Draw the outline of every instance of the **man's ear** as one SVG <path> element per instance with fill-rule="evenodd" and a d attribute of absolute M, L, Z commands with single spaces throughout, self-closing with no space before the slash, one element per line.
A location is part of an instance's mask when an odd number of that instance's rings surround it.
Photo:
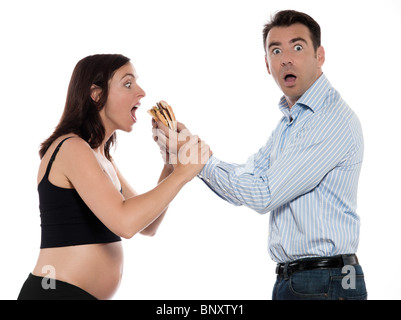
<path fill-rule="evenodd" d="M 320 69 L 322 67 L 325 61 L 325 51 L 323 47 L 321 45 L 317 50 L 317 58 L 319 65 Z"/>
<path fill-rule="evenodd" d="M 102 89 L 98 86 L 94 84 L 92 84 L 91 89 L 91 97 L 94 102 L 98 102 L 100 99 L 102 91 Z"/>
<path fill-rule="evenodd" d="M 267 60 L 267 55 L 265 55 L 265 61 L 267 69 L 268 74 L 272 74 L 271 73 L 269 66 L 268 59 Z"/>

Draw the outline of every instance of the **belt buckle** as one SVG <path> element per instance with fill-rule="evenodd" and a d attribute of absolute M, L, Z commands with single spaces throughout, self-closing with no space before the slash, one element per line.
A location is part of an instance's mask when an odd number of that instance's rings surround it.
<path fill-rule="evenodd" d="M 284 268 L 284 280 L 288 280 L 292 273 L 292 269 L 290 268 L 289 270 L 289 266 L 290 262 L 286 262 L 288 263 L 285 263 Z"/>
<path fill-rule="evenodd" d="M 282 275 L 284 276 L 284 280 L 288 280 L 292 273 L 293 273 L 291 267 L 289 266 L 290 264 L 290 262 L 286 262 L 288 263 L 277 264 L 276 269 L 276 271 L 275 269 L 277 275 Z"/>
<path fill-rule="evenodd" d="M 358 260 L 355 254 L 348 254 L 346 255 L 342 255 L 343 266 L 350 265 L 354 265 L 358 264 Z"/>

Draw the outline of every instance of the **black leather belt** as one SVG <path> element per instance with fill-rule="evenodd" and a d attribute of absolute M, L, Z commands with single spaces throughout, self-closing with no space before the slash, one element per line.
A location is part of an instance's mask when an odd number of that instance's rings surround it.
<path fill-rule="evenodd" d="M 300 271 L 311 270 L 316 269 L 337 268 L 341 268 L 347 265 L 355 265 L 359 264 L 356 254 L 342 255 L 329 257 L 315 258 L 309 258 L 305 259 L 297 260 L 287 263 L 283 263 L 277 264 L 276 270 L 276 274 L 281 275 L 285 275 L 289 276 L 295 272 Z"/>

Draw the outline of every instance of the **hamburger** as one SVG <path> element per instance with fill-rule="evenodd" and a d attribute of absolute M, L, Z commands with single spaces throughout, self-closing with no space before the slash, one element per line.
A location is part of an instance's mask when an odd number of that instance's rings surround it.
<path fill-rule="evenodd" d="M 148 113 L 152 116 L 155 121 L 160 121 L 165 125 L 171 129 L 175 131 L 177 131 L 177 124 L 175 116 L 173 111 L 170 105 L 166 102 L 162 100 L 162 101 L 159 102 L 149 110 L 148 109 Z"/>

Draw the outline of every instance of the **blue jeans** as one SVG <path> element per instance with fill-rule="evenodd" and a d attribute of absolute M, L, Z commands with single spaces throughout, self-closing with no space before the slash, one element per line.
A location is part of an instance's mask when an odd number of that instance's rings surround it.
<path fill-rule="evenodd" d="M 295 272 L 290 275 L 278 275 L 273 290 L 272 300 L 367 300 L 367 293 L 362 269 L 360 265 L 346 266 L 343 268 L 318 269 Z"/>

